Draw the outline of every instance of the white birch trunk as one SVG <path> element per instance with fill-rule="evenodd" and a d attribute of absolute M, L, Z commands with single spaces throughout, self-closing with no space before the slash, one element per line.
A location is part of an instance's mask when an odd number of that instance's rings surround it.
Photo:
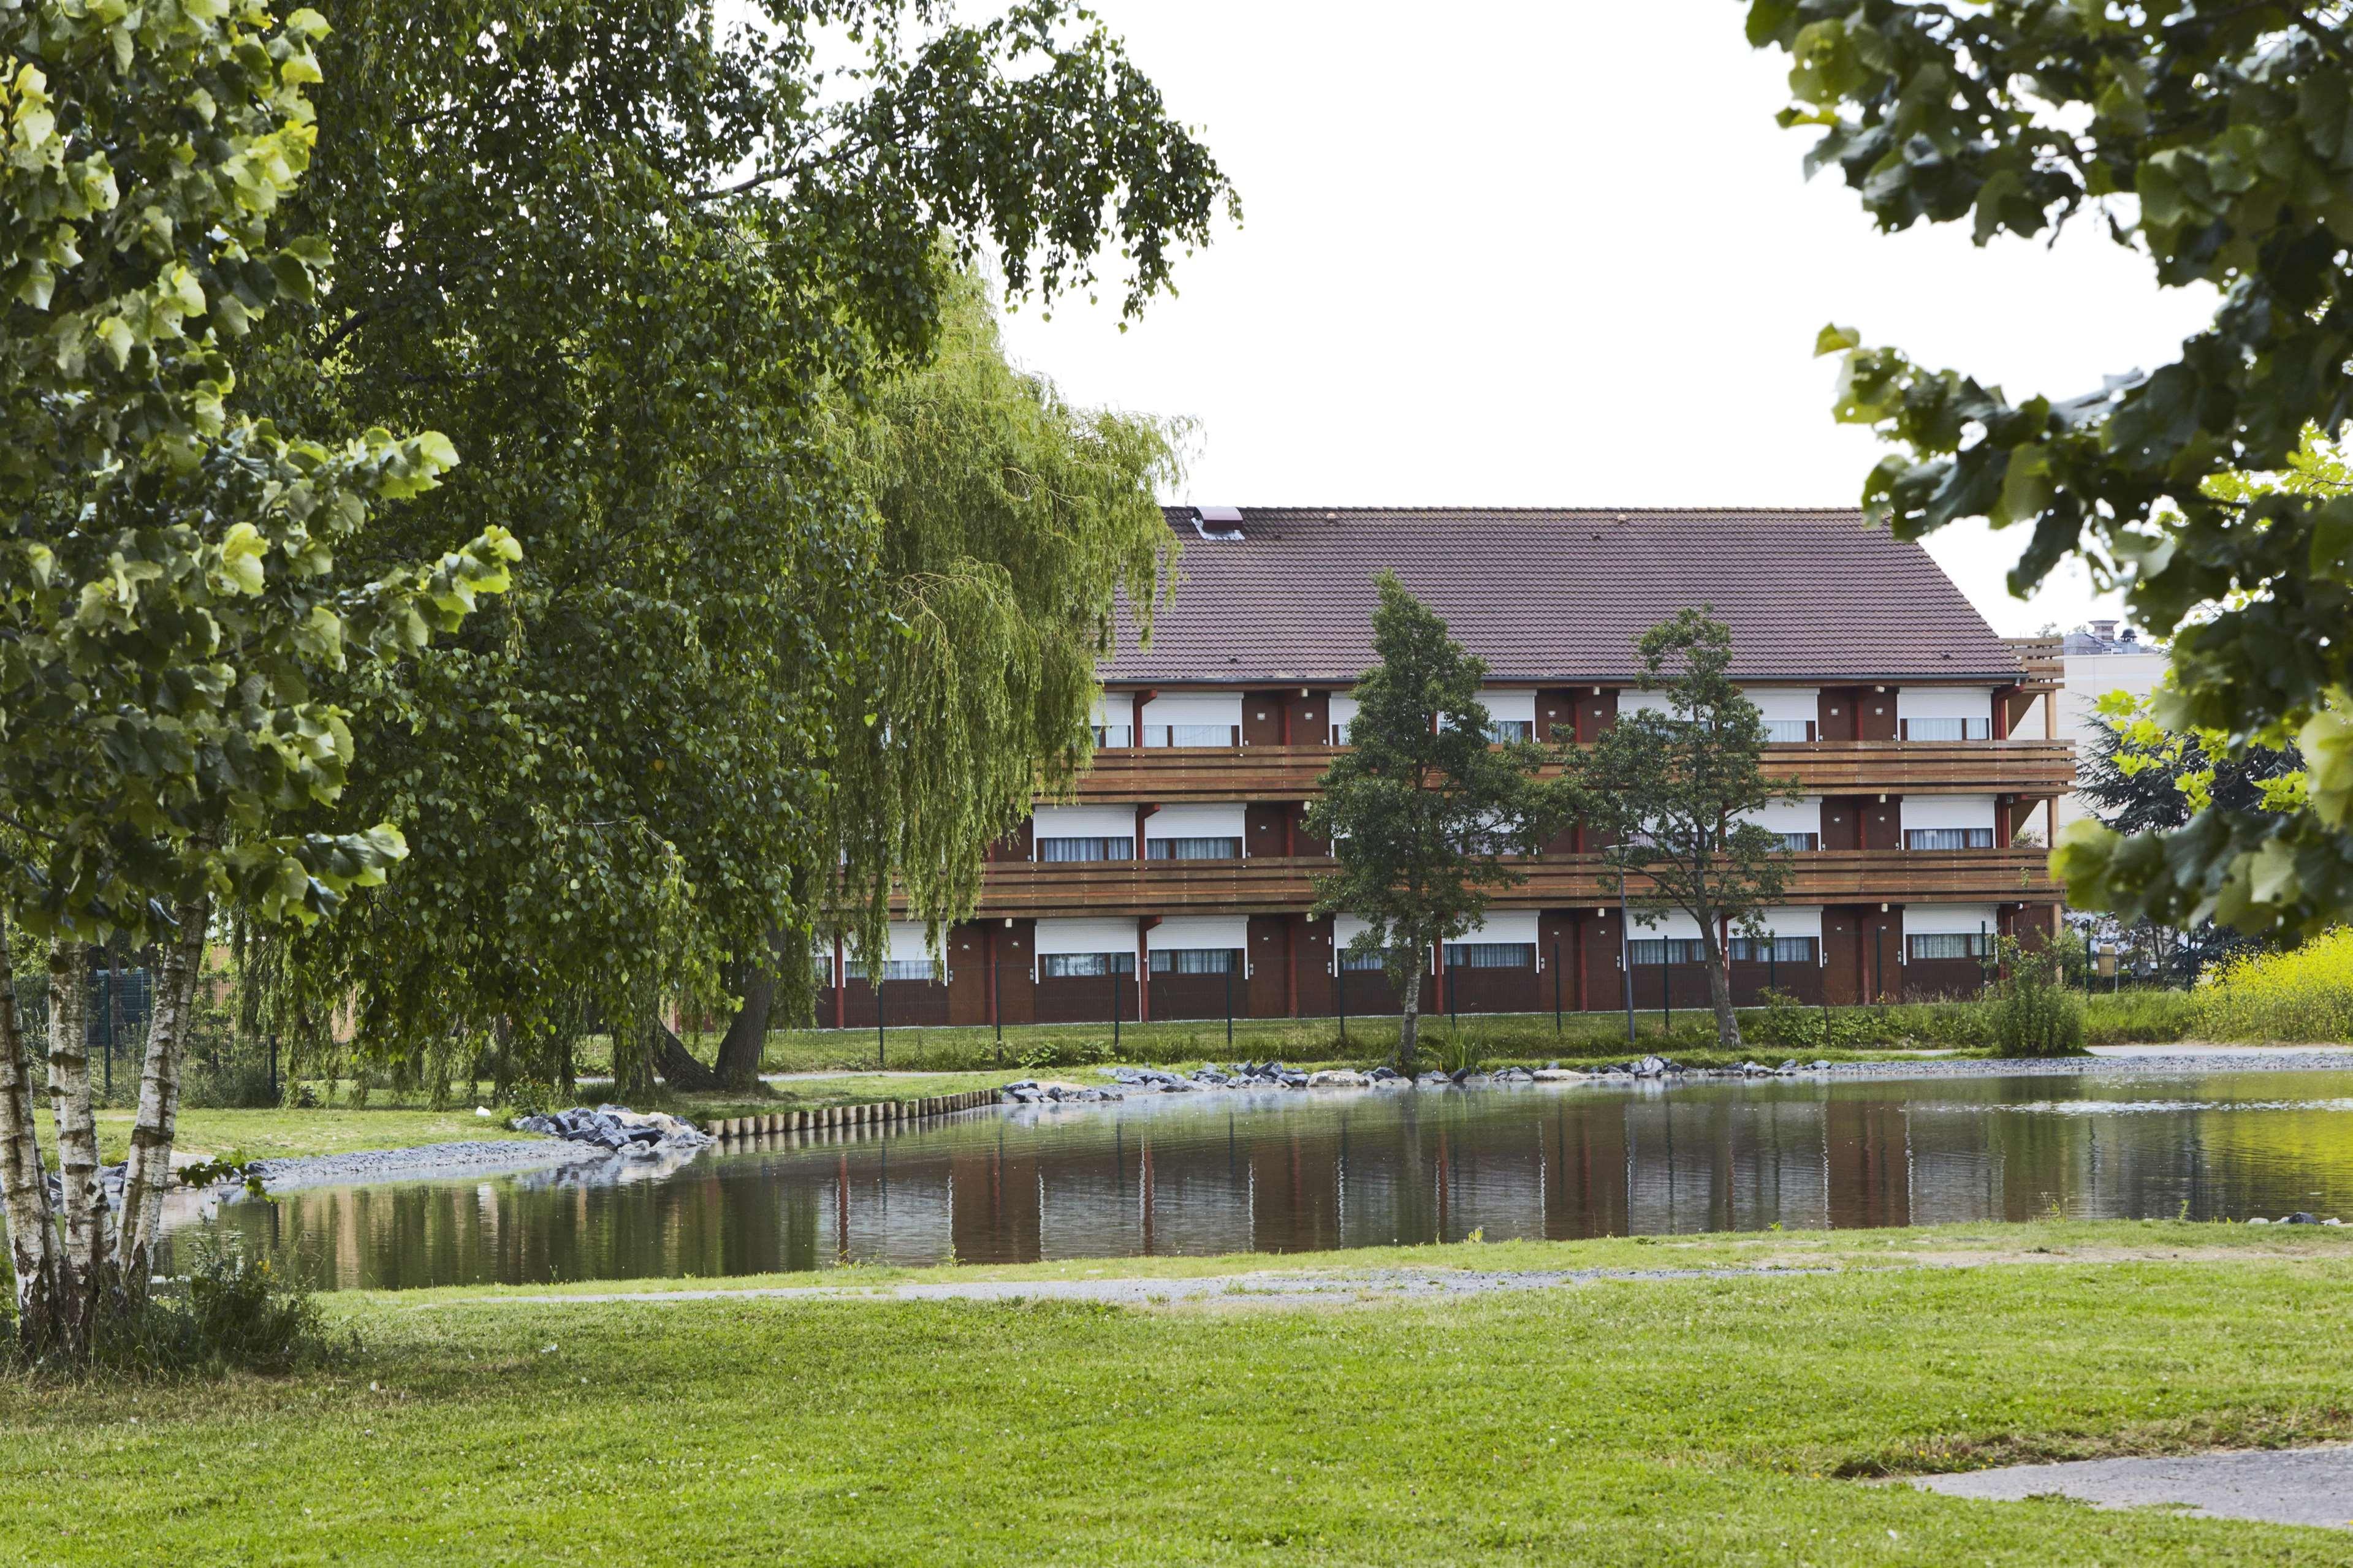
<path fill-rule="evenodd" d="M 162 950 L 161 970 L 142 1072 L 141 1099 L 127 1163 L 114 1254 L 115 1275 L 128 1300 L 144 1300 L 153 1272 L 153 1255 L 161 1223 L 163 1200 L 171 1184 L 171 1165 L 181 1093 L 181 1073 L 201 974 L 209 916 L 209 900 L 202 898 L 177 908 L 178 932 Z"/>
<path fill-rule="evenodd" d="M 59 1274 L 65 1348 L 78 1359 L 87 1352 L 101 1290 L 111 1264 L 92 1102 L 88 1050 L 88 968 L 86 945 L 61 938 L 52 943 L 49 963 L 50 989 L 48 1079 L 59 1150 L 63 1241 Z"/>
<path fill-rule="evenodd" d="M 57 1325 L 58 1284 L 58 1238 L 40 1155 L 32 1061 L 17 1005 L 14 976 L 7 952 L 5 921 L 0 919 L 0 1223 L 6 1230 L 15 1280 L 19 1343 L 29 1355 L 46 1352 Z"/>

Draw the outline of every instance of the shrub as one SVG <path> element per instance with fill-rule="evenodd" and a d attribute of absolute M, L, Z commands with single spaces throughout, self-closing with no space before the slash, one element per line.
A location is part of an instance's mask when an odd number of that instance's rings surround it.
<path fill-rule="evenodd" d="M 2222 965 L 2198 993 L 2200 1026 L 2212 1038 L 2244 1041 L 2344 1042 L 2353 1039 L 2353 928 L 2338 928 L 2293 951 L 2249 955 Z"/>
<path fill-rule="evenodd" d="M 159 1284 L 141 1312 L 108 1321 L 94 1348 L 94 1360 L 108 1370 L 156 1373 L 215 1373 L 233 1369 L 277 1373 L 327 1363 L 355 1348 L 355 1341 L 339 1343 L 330 1337 L 311 1293 L 269 1258 L 247 1258 L 236 1246 L 214 1247 L 200 1237 L 192 1238 L 199 1250 L 188 1275 Z"/>
<path fill-rule="evenodd" d="M 2021 1057 L 2055 1057 L 2078 1054 L 2084 1049 L 2084 1010 L 2082 999 L 2065 984 L 2059 959 L 2046 949 L 2025 949 L 2007 941 L 2003 944 L 2008 978 L 2001 984 L 1994 1007 L 1995 1037 L 2000 1048 L 2007 1055 Z"/>

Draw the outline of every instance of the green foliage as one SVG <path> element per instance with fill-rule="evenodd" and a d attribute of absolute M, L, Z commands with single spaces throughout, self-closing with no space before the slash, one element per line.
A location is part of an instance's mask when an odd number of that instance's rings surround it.
<path fill-rule="evenodd" d="M 1018 466 L 1045 444 L 1035 428 L 1003 440 L 1000 495 L 960 530 L 935 507 L 896 538 L 860 480 L 912 454 L 913 473 L 943 449 L 923 431 L 902 452 L 865 432 L 863 410 L 944 348 L 973 381 L 983 336 L 951 261 L 987 247 L 1016 292 L 1084 287 L 1100 251 L 1122 251 L 1131 309 L 1166 283 L 1173 249 L 1204 241 L 1229 187 L 1102 27 L 1051 0 L 971 26 L 900 0 L 840 6 L 778 0 L 737 26 L 710 0 L 336 0 L 311 208 L 350 259 L 338 289 L 257 347 L 249 368 L 282 405 L 355 428 L 431 415 L 491 437 L 413 519 L 418 530 L 506 524 L 530 551 L 510 600 L 448 647 L 364 693 L 363 764 L 343 814 L 396 821 L 412 847 L 403 877 L 349 923 L 262 956 L 273 1023 L 306 1058 L 334 1055 L 327 1019 L 350 997 L 364 1046 L 425 1080 L 486 1053 L 503 1074 L 565 1083 L 584 1034 L 608 1031 L 622 1083 L 643 1083 L 649 1026 L 668 1002 L 716 1010 L 746 957 L 768 958 L 787 1015 L 807 1005 L 809 944 L 853 827 L 864 903 L 890 856 L 937 909 L 969 888 L 967 834 L 1000 817 L 1008 758 L 968 778 L 904 750 L 942 707 L 984 689 L 997 637 L 1076 637 L 1111 583 L 1093 577 L 1050 601 L 1039 584 L 1063 571 L 1132 574 L 1134 512 L 1105 515 L 1105 477 L 1159 460 L 1135 426 L 1038 478 L 1074 481 L 1052 505 L 1027 497 Z M 1008 744 L 1041 726 L 1066 739 L 1070 673 L 1040 673 L 1014 647 L 1007 694 L 976 703 L 975 742 Z M 996 561 L 998 534 L 1026 530 L 1034 556 Z M 1092 532 L 1066 549 L 1034 532 L 1084 522 Z"/>
<path fill-rule="evenodd" d="M 2290 952 L 2247 955 L 2222 967 L 2198 994 L 2200 1026 L 2215 1039 L 2353 1043 L 2353 928 L 2340 928 Z"/>
<path fill-rule="evenodd" d="M 174 1173 L 183 1186 L 202 1189 L 225 1181 L 238 1181 L 252 1195 L 260 1196 L 264 1190 L 263 1179 L 256 1168 L 261 1163 L 240 1150 L 234 1150 L 179 1167 Z"/>
<path fill-rule="evenodd" d="M 2215 320 L 2169 363 L 2073 398 L 2013 398 L 1957 371 L 1931 371 L 1844 328 L 1825 329 L 1817 349 L 1843 354 L 1835 414 L 1900 446 L 1865 481 L 1863 505 L 1911 539 L 1965 517 L 2031 531 L 2010 584 L 2021 595 L 2073 555 L 2099 586 L 2122 588 L 2139 623 L 2172 640 L 2176 685 L 2156 716 L 2168 730 L 2221 731 L 2231 748 L 2300 746 L 2312 776 L 2308 805 L 2284 815 L 2211 805 L 2179 831 L 2125 838 L 2083 825 L 2053 858 L 2076 905 L 2181 925 L 2211 918 L 2246 931 L 2314 933 L 2353 910 L 2353 496 L 2309 483 L 2295 467 L 2310 426 L 2333 435 L 2353 410 L 2353 139 L 2345 134 L 2353 65 L 2340 21 L 2290 4 L 2127 7 L 2008 0 L 1963 8 L 1906 0 L 1751 0 L 1747 37 L 1791 57 L 1789 124 L 1822 127 L 1808 167 L 1836 166 L 1883 228 L 1968 221 L 1980 245 L 2000 232 L 2033 237 L 2094 207 L 2116 242 L 2147 254 L 2161 287 L 2212 286 L 2221 295 Z M 2234 479 L 2284 470 L 2278 483 Z"/>
<path fill-rule="evenodd" d="M 944 289 L 937 352 L 927 364 L 879 384 L 862 416 L 842 417 L 848 471 L 881 518 L 877 563 L 891 625 L 864 679 L 844 683 L 832 724 L 841 742 L 828 837 L 839 846 L 854 955 L 880 954 L 894 887 L 915 915 L 938 926 L 968 914 L 978 895 L 983 847 L 1026 818 L 1036 794 L 1064 791 L 1091 758 L 1096 659 L 1111 651 L 1115 592 L 1120 591 L 1145 637 L 1176 542 L 1155 500 L 1155 486 L 1177 478 L 1172 429 L 1145 417 L 1071 408 L 1047 382 L 1010 367 L 982 285 L 967 275 Z"/>
<path fill-rule="evenodd" d="M 1544 753 L 1535 742 L 1489 743 L 1489 714 L 1477 695 L 1485 666 L 1447 636 L 1445 622 L 1417 601 L 1393 574 L 1380 574 L 1372 634 L 1377 661 L 1354 688 L 1358 709 L 1350 731 L 1350 747 L 1328 768 L 1306 818 L 1306 831 L 1331 843 L 1338 871 L 1316 880 L 1316 912 L 1348 912 L 1366 923 L 1347 952 L 1380 955 L 1405 1007 L 1399 1037 L 1399 1067 L 1413 1068 L 1422 972 L 1435 945 L 1478 929 L 1493 893 L 1525 880 L 1502 856 L 1532 852 L 1540 841 L 1542 800 L 1533 777 Z"/>
<path fill-rule="evenodd" d="M 1602 859 L 1621 872 L 1636 915 L 1672 910 L 1686 913 L 1699 928 L 1721 1047 L 1737 1050 L 1741 1037 L 1730 998 L 1721 932 L 1725 924 L 1754 927 L 1764 910 L 1780 900 L 1790 859 L 1777 837 L 1750 818 L 1760 806 L 1798 794 L 1796 781 L 1767 781 L 1761 771 L 1765 721 L 1730 677 L 1730 631 L 1702 610 L 1687 609 L 1635 639 L 1644 689 L 1664 692 L 1670 707 L 1623 712 L 1590 746 L 1563 745 L 1558 750 L 1565 809 L 1607 837 Z"/>
<path fill-rule="evenodd" d="M 0 416 L 9 434 L 0 462 L 0 899 L 26 927 L 90 940 L 117 930 L 142 941 L 170 929 L 173 905 L 216 894 L 264 920 L 315 921 L 404 854 L 398 832 L 372 820 L 328 832 L 290 827 L 303 808 L 336 798 L 353 756 L 346 712 L 321 689 L 415 651 L 506 583 L 514 541 L 494 523 L 423 542 L 354 571 L 374 503 L 427 492 L 457 456 L 438 433 L 398 438 L 374 426 L 319 442 L 232 410 L 231 349 L 268 317 L 317 298 L 327 285 L 328 246 L 281 219 L 311 159 L 322 17 L 243 0 L 204 5 L 166 3 L 138 7 L 38 5 L 0 15 L 8 61 L 0 102 L 9 154 L 0 164 Z"/>
<path fill-rule="evenodd" d="M 2001 961 L 2006 971 L 1993 1003 L 1995 1040 L 2004 1055 L 2032 1058 L 2080 1054 L 2084 1045 L 2084 1000 L 2066 984 L 2059 955 L 2048 947 L 2025 947 L 2010 939 L 2003 939 Z"/>
<path fill-rule="evenodd" d="M 332 1335 L 313 1295 L 290 1272 L 280 1269 L 268 1257 L 248 1258 L 233 1247 L 210 1247 L 199 1238 L 191 1245 L 197 1255 L 188 1274 L 157 1291 L 134 1312 L 110 1322 L 95 1346 L 94 1363 L 111 1373 L 218 1374 L 232 1371 L 280 1373 L 329 1366 L 346 1359 L 356 1348 L 356 1337 Z"/>

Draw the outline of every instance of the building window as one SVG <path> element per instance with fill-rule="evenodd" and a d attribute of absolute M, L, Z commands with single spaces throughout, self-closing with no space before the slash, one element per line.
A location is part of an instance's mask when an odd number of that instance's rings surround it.
<path fill-rule="evenodd" d="M 1534 943 L 1509 943 L 1480 942 L 1474 943 L 1447 944 L 1444 949 L 1446 963 L 1450 968 L 1476 969 L 1533 969 L 1535 963 L 1535 949 Z"/>
<path fill-rule="evenodd" d="M 1636 966 L 1652 966 L 1672 963 L 1700 963 L 1704 962 L 1704 943 L 1697 938 L 1684 939 L 1636 939 L 1628 943 L 1630 962 Z"/>
<path fill-rule="evenodd" d="M 1987 740 L 1990 738 L 1990 721 L 1989 718 L 1928 718 L 1906 719 L 1902 721 L 1902 738 L 1907 741 L 1942 742 Z"/>
<path fill-rule="evenodd" d="M 815 987 L 819 990 L 830 990 L 834 984 L 833 965 L 831 956 L 817 957 L 812 962 L 813 975 Z"/>
<path fill-rule="evenodd" d="M 1530 741 L 1534 738 L 1534 721 L 1500 720 L 1490 721 L 1486 732 L 1490 743 L 1502 744 Z"/>
<path fill-rule="evenodd" d="M 1799 720 L 1765 720 L 1766 739 L 1768 743 L 1809 742 L 1815 739 L 1815 723 L 1810 721 Z"/>
<path fill-rule="evenodd" d="M 1385 966 L 1386 957 L 1382 952 L 1356 953 L 1348 952 L 1344 949 L 1340 956 L 1340 967 L 1343 971 L 1356 973 L 1382 970 Z"/>
<path fill-rule="evenodd" d="M 1155 950 L 1150 953 L 1150 972 L 1154 974 L 1214 974 L 1239 973 L 1242 971 L 1241 955 L 1238 950 L 1218 949 Z"/>
<path fill-rule="evenodd" d="M 1335 724 L 1330 727 L 1330 737 L 1329 743 L 1335 746 L 1350 746 L 1349 731 L 1353 721 L 1348 724 Z"/>
<path fill-rule="evenodd" d="M 1134 837 L 1039 837 L 1036 843 L 1036 858 L 1041 862 L 1065 862 L 1114 860 L 1131 860 L 1134 857 Z"/>
<path fill-rule="evenodd" d="M 1982 959 L 1989 955 L 1992 938 L 1983 933 L 1928 933 L 1907 937 L 1909 956 L 1912 960 Z"/>
<path fill-rule="evenodd" d="M 1134 973 L 1134 955 L 1131 952 L 1040 954 L 1039 959 L 1040 979 L 1101 977 L 1113 974 L 1131 975 Z"/>
<path fill-rule="evenodd" d="M 881 965 L 883 981 L 913 981 L 933 982 L 940 977 L 934 961 L 924 958 L 911 960 L 890 960 Z M 853 979 L 869 979 L 869 965 L 854 961 L 845 962 L 846 977 Z"/>
<path fill-rule="evenodd" d="M 1147 839 L 1147 857 L 1154 860 L 1206 860 L 1236 859 L 1242 857 L 1242 840 L 1238 837 L 1170 837 Z"/>
<path fill-rule="evenodd" d="M 1772 835 L 1778 841 L 1778 848 L 1791 852 L 1810 852 L 1820 849 L 1820 835 L 1812 832 L 1780 832 Z"/>
<path fill-rule="evenodd" d="M 1148 725 L 1143 727 L 1143 745 L 1146 748 L 1194 748 L 1239 746 L 1240 731 L 1234 725 Z"/>
<path fill-rule="evenodd" d="M 1905 848 L 1915 850 L 1948 850 L 1994 847 L 1992 828 L 1954 828 L 1907 829 L 1905 834 Z"/>
<path fill-rule="evenodd" d="M 1738 963 L 1810 965 L 1818 963 L 1816 938 L 1796 936 L 1774 936 L 1760 940 L 1736 936 L 1730 942 L 1730 958 Z"/>
<path fill-rule="evenodd" d="M 1125 749 L 1133 746 L 1133 726 L 1124 725 L 1097 725 L 1093 727 L 1093 743 L 1098 749 Z"/>

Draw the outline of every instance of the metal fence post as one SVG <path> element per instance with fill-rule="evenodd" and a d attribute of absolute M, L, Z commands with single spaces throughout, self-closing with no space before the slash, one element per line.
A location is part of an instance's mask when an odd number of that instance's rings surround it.
<path fill-rule="evenodd" d="M 1113 1028 L 1113 1043 L 1115 1053 L 1119 1046 L 1122 1007 L 1121 997 L 1120 972 L 1115 965 L 1112 968 L 1112 1021 Z"/>
<path fill-rule="evenodd" d="M 1562 1032 L 1562 983 L 1559 943 L 1556 940 L 1552 945 L 1555 998 L 1556 1035 L 1557 1038 Z"/>
<path fill-rule="evenodd" d="M 110 1098 L 111 1090 L 111 1068 L 114 1042 L 114 1017 L 113 1014 L 114 970 L 110 953 L 108 966 L 102 972 L 100 1013 L 104 1025 L 104 1091 Z"/>
<path fill-rule="evenodd" d="M 878 1070 L 887 1070 L 887 1058 L 885 1037 L 884 993 L 888 976 L 878 974 L 873 983 L 873 988 L 877 1009 Z"/>
<path fill-rule="evenodd" d="M 991 1008 L 997 1066 L 1003 1067 L 1003 1044 L 1001 1009 L 1003 960 L 997 960 L 993 966 L 994 972 L 991 978 Z"/>
<path fill-rule="evenodd" d="M 1671 944 L 1662 966 L 1662 1035 L 1672 1035 L 1672 1003 L 1671 989 L 1672 961 Z"/>
<path fill-rule="evenodd" d="M 1346 969 L 1344 956 L 1335 952 L 1335 994 L 1341 1044 L 1347 1045 L 1346 1016 L 1345 1000 L 1345 990 Z"/>
<path fill-rule="evenodd" d="M 1226 1042 L 1230 1052 L 1233 1043 L 1233 1025 L 1234 1021 L 1232 984 L 1233 972 L 1229 960 L 1224 974 L 1225 985 Z"/>

